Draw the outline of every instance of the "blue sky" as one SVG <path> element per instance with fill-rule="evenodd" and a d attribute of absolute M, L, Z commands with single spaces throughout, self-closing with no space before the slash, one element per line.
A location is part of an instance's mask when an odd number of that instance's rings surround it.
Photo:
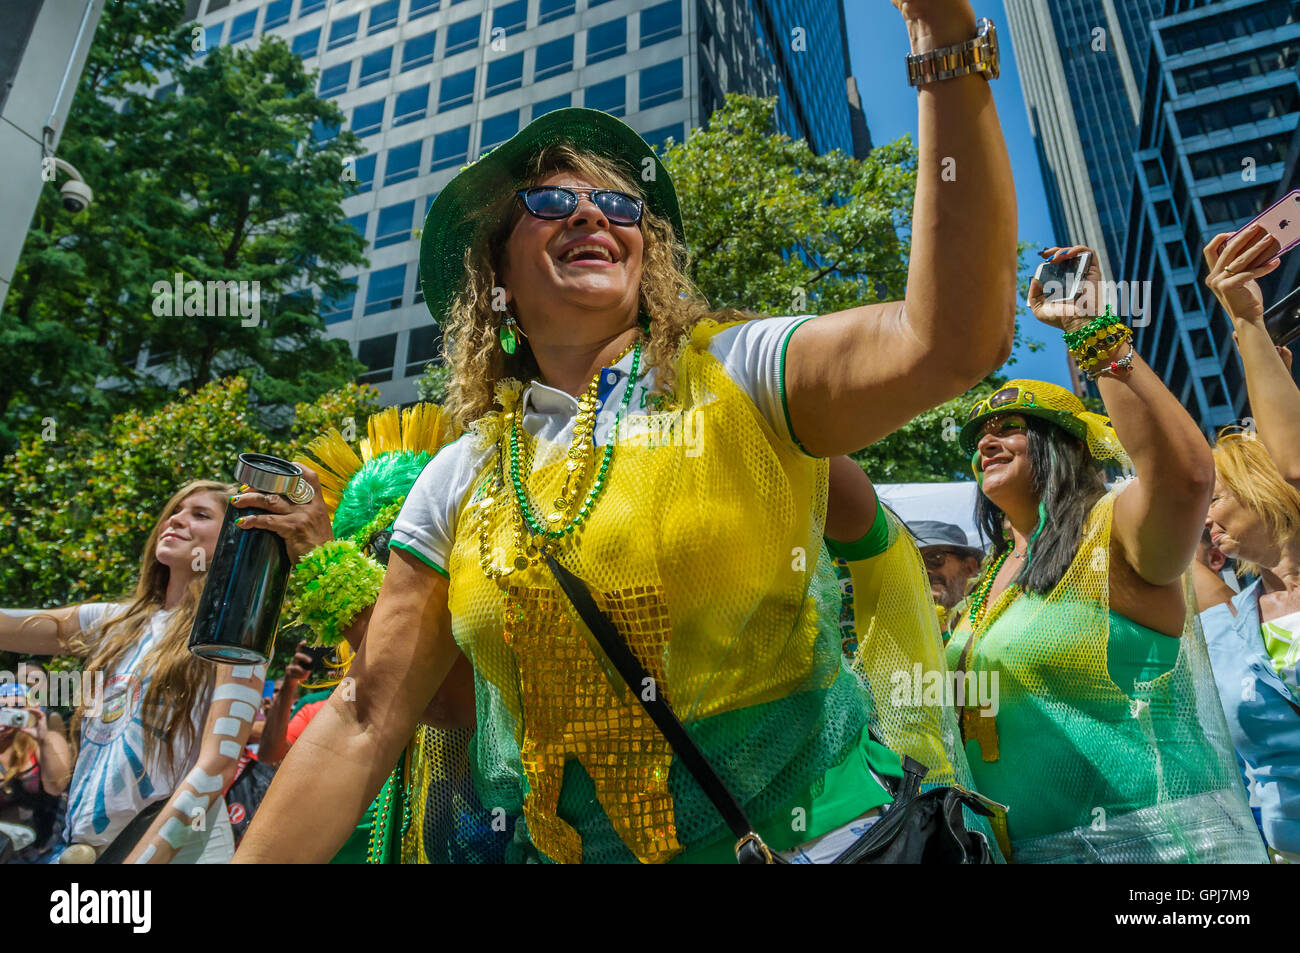
<path fill-rule="evenodd" d="M 857 80 L 873 142 L 881 144 L 907 133 L 917 139 L 916 93 L 907 83 L 904 57 L 910 48 L 903 20 L 888 0 L 845 0 L 852 71 Z M 1001 77 L 993 83 L 995 102 L 1010 154 L 1017 193 L 1020 239 L 1034 243 L 1035 249 L 1056 243 L 1035 150 L 1029 131 L 1027 116 L 1002 0 L 979 0 L 976 13 L 991 17 L 997 30 L 1002 60 Z M 1069 386 L 1066 356 L 1061 333 L 1036 322 L 1025 313 L 1019 318 L 1022 338 L 1048 342 L 1037 354 L 1020 347 L 1014 355 L 1018 363 L 1003 370 L 1011 376 L 1046 380 Z"/>

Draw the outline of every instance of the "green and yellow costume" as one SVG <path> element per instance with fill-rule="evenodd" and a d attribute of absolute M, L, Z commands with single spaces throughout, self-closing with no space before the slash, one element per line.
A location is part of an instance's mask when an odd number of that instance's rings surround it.
<path fill-rule="evenodd" d="M 1188 609 L 1180 639 L 1157 633 L 1109 609 L 1112 513 L 1122 485 L 1099 499 L 1085 520 L 1077 554 L 1055 587 L 1045 595 L 1024 592 L 1014 581 L 992 604 L 982 604 L 999 562 L 986 567 L 970 602 L 973 610 L 960 620 L 946 649 L 948 663 L 981 698 L 966 698 L 961 724 L 968 759 L 981 793 L 1009 807 L 998 832 L 1011 862 L 1262 862 L 1262 848 L 1241 789 L 1233 753 L 1188 586 Z M 995 413 L 1023 413 L 1026 395 L 1042 417 L 1082 415 L 1082 403 L 1062 389 L 1041 382 L 1019 381 L 1022 397 L 972 418 L 972 425 Z M 1095 456 L 1105 443 L 1092 435 L 1113 433 L 1092 414 L 1068 430 L 1087 440 Z"/>

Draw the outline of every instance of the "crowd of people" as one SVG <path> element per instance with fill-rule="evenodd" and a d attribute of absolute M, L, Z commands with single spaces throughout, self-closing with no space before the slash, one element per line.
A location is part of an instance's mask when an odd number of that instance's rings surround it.
<path fill-rule="evenodd" d="M 1134 348 L 1130 329 L 1105 307 L 1095 254 L 1076 298 L 1063 300 L 1031 281 L 1027 303 L 1036 320 L 1061 329 L 1077 363 L 1096 383 L 1104 414 L 1050 382 L 1013 379 L 972 406 L 958 436 L 976 482 L 978 542 L 952 524 L 900 520 L 849 456 L 999 369 L 1010 352 L 1016 306 L 1015 194 L 984 61 L 935 77 L 924 55 L 968 44 L 977 27 L 967 0 L 897 3 L 918 58 L 919 164 L 906 299 L 819 316 L 768 317 L 708 307 L 687 280 L 682 217 L 670 176 L 650 148 L 619 119 L 581 108 L 552 111 L 459 173 L 433 202 L 422 238 L 420 273 L 427 306 L 444 329 L 451 380 L 447 402 L 376 414 L 358 452 L 333 431 L 307 445 L 308 502 L 206 480 L 186 484 L 161 508 L 130 597 L 53 609 L 0 609 L 0 650 L 39 656 L 81 655 L 87 684 L 104 685 L 66 726 L 14 685 L 0 730 L 0 848 L 12 862 L 778 862 L 1299 862 L 1300 849 L 1300 391 L 1265 329 L 1259 280 L 1278 266 L 1279 243 L 1255 226 L 1210 240 L 1206 281 L 1233 322 L 1255 426 L 1221 434 L 1214 446 Z M 186 647 L 226 506 L 248 509 L 239 527 L 279 535 L 291 560 L 291 623 L 308 631 L 279 684 L 266 689 L 266 665 L 205 662 Z M 960 803 L 937 828 L 916 805 L 929 796 Z M 1044 250 L 1050 261 L 1071 262 L 1092 250 L 1076 245 Z M 299 692 L 328 649 L 332 674 Z M 963 170 L 957 181 L 941 177 L 947 157 Z"/>

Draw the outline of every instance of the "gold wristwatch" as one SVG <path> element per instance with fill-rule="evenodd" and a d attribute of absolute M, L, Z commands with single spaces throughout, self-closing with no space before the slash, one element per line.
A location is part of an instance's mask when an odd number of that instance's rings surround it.
<path fill-rule="evenodd" d="M 906 58 L 910 85 L 917 86 L 977 73 L 984 75 L 988 79 L 996 79 L 1000 73 L 1000 60 L 996 32 L 992 21 L 982 17 L 977 22 L 977 36 L 965 42 L 920 54 L 909 54 Z"/>

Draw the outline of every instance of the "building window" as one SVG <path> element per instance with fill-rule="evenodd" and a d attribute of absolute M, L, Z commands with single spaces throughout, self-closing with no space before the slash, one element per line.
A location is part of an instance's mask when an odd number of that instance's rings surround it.
<path fill-rule="evenodd" d="M 319 95 L 323 97 L 331 97 L 346 91 L 349 85 L 352 66 L 352 61 L 328 67 L 321 72 Z"/>
<path fill-rule="evenodd" d="M 302 0 L 299 12 L 300 18 L 323 9 L 326 5 L 327 0 Z"/>
<path fill-rule="evenodd" d="M 194 54 L 200 57 L 220 46 L 225 26 L 225 22 L 204 27 L 203 40 L 203 48 Z"/>
<path fill-rule="evenodd" d="M 264 31 L 280 26 L 288 22 L 291 16 L 292 0 L 273 0 L 267 6 L 263 27 Z"/>
<path fill-rule="evenodd" d="M 354 168 L 358 186 L 358 194 L 368 192 L 372 188 L 377 164 L 377 154 L 373 153 L 356 159 L 354 164 Z"/>
<path fill-rule="evenodd" d="M 480 154 L 497 145 L 507 140 L 517 132 L 519 127 L 519 110 L 517 109 L 486 119 L 482 122 L 480 140 Z"/>
<path fill-rule="evenodd" d="M 401 306 L 402 298 L 406 283 L 406 264 L 371 272 L 364 314 L 367 315 L 395 309 Z"/>
<path fill-rule="evenodd" d="M 625 93 L 626 83 L 624 77 L 619 77 L 613 80 L 593 85 L 586 89 L 584 105 L 588 108 L 603 110 L 617 117 L 625 115 L 626 100 Z"/>
<path fill-rule="evenodd" d="M 532 108 L 532 118 L 535 119 L 549 112 L 557 109 L 566 108 L 571 105 L 571 93 L 564 93 L 564 94 L 535 103 Z"/>
<path fill-rule="evenodd" d="M 1171 268 L 1176 270 L 1188 267 L 1188 260 L 1181 241 L 1166 242 L 1165 249 Z"/>
<path fill-rule="evenodd" d="M 386 186 L 417 177 L 419 168 L 422 144 L 420 140 L 389 149 L 384 184 Z"/>
<path fill-rule="evenodd" d="M 446 47 L 444 51 L 444 56 L 450 56 L 456 53 L 471 49 L 478 44 L 480 31 L 480 16 L 476 15 L 449 25 L 446 29 Z"/>
<path fill-rule="evenodd" d="M 356 277 L 345 280 L 348 288 L 338 295 L 331 298 L 322 297 L 321 308 L 323 322 L 328 325 L 352 319 L 358 282 Z"/>
<path fill-rule="evenodd" d="M 659 152 L 662 153 L 667 146 L 667 140 L 671 138 L 675 142 L 680 143 L 684 141 L 684 124 L 679 122 L 645 133 L 643 137 L 645 141 Z"/>
<path fill-rule="evenodd" d="M 327 50 L 332 50 L 352 42 L 356 37 L 359 27 L 360 14 L 336 20 L 331 24 Z"/>
<path fill-rule="evenodd" d="M 393 125 L 396 126 L 423 119 L 426 115 L 430 86 L 426 85 L 402 92 L 397 95 L 395 102 Z"/>
<path fill-rule="evenodd" d="M 372 35 L 394 27 L 397 23 L 399 11 L 399 0 L 387 0 L 373 6 L 370 11 L 368 23 L 367 36 Z"/>
<path fill-rule="evenodd" d="M 358 106 L 353 110 L 351 124 L 353 132 L 359 136 L 366 136 L 379 131 L 382 127 L 385 103 L 384 98 L 373 102 Z"/>
<path fill-rule="evenodd" d="M 436 134 L 433 140 L 433 156 L 430 171 L 455 166 L 467 162 L 468 156 L 470 127 L 466 125 L 456 129 Z"/>
<path fill-rule="evenodd" d="M 380 210 L 378 216 L 376 234 L 373 247 L 379 248 L 408 241 L 411 235 L 411 225 L 414 212 L 414 200 L 396 204 Z"/>
<path fill-rule="evenodd" d="M 415 19 L 432 13 L 439 9 L 440 4 L 439 0 L 411 0 L 408 15 L 408 22 Z"/>
<path fill-rule="evenodd" d="M 510 35 L 521 32 L 525 29 L 527 10 L 527 0 L 516 0 L 497 7 L 493 12 L 492 31 L 494 36 L 502 36 L 495 32 L 499 29 L 504 31 L 504 35 Z"/>
<path fill-rule="evenodd" d="M 491 97 L 512 90 L 520 88 L 522 84 L 523 60 L 523 53 L 522 52 L 491 62 L 487 68 L 487 81 L 484 97 Z"/>
<path fill-rule="evenodd" d="M 309 58 L 317 55 L 321 30 L 317 28 L 299 34 L 293 38 L 291 48 L 293 53 L 303 58 Z"/>
<path fill-rule="evenodd" d="M 366 372 L 358 376 L 358 383 L 377 383 L 392 380 L 397 334 L 393 333 L 361 341 L 358 346 L 357 359 L 368 368 Z"/>
<path fill-rule="evenodd" d="M 339 130 L 338 123 L 328 124 L 318 118 L 313 124 L 313 140 L 317 143 L 326 142 L 336 137 Z"/>
<path fill-rule="evenodd" d="M 669 0 L 667 2 L 642 10 L 640 14 L 640 47 L 643 48 L 681 35 L 682 15 L 680 0 Z"/>
<path fill-rule="evenodd" d="M 365 85 L 389 78 L 391 70 L 393 47 L 389 47 L 363 57 L 361 61 L 361 71 L 359 86 Z"/>
<path fill-rule="evenodd" d="M 434 57 L 436 31 L 431 31 L 425 34 L 406 40 L 403 47 L 401 72 L 433 63 Z"/>
<path fill-rule="evenodd" d="M 413 304 L 425 303 L 425 297 L 423 293 L 423 288 L 421 280 L 417 270 L 415 277 L 413 293 Z"/>
<path fill-rule="evenodd" d="M 626 52 L 626 18 L 621 18 L 590 28 L 587 32 L 587 45 L 586 64 L 590 65 L 622 55 Z"/>
<path fill-rule="evenodd" d="M 229 43 L 234 44 L 251 37 L 254 33 L 257 15 L 257 11 L 253 10 L 236 17 L 231 21 L 231 27 Z"/>
<path fill-rule="evenodd" d="M 534 83 L 551 77 L 570 71 L 573 65 L 574 37 L 570 35 L 538 46 L 535 55 Z"/>
<path fill-rule="evenodd" d="M 675 60 L 645 69 L 640 72 L 640 109 L 644 110 L 682 98 L 683 88 L 683 72 L 681 60 Z"/>
<path fill-rule="evenodd" d="M 446 76 L 442 80 L 440 88 L 438 110 L 439 114 L 472 102 L 475 83 L 476 68 L 471 68 L 462 72 Z"/>
<path fill-rule="evenodd" d="M 163 102 L 171 98 L 175 95 L 177 88 L 177 83 L 169 83 L 156 89 L 153 95 L 154 101 Z"/>
<path fill-rule="evenodd" d="M 346 219 L 346 223 L 354 229 L 362 240 L 363 246 L 366 244 L 366 232 L 369 212 L 366 212 Z"/>
<path fill-rule="evenodd" d="M 436 359 L 441 342 L 441 333 L 438 324 L 431 324 L 409 330 L 405 377 L 421 374 L 428 363 Z"/>
<path fill-rule="evenodd" d="M 573 13 L 575 9 L 575 0 L 540 0 L 539 13 L 539 25 L 564 17 Z"/>

